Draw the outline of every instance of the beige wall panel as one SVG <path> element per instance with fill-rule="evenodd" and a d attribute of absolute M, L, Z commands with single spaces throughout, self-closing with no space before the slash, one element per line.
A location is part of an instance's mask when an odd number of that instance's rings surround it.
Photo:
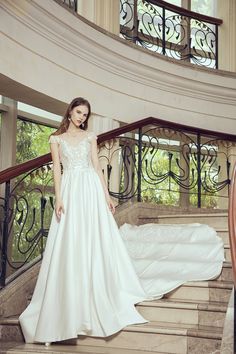
<path fill-rule="evenodd" d="M 1 93 L 10 97 L 17 98 L 19 82 L 21 89 L 20 96 L 23 101 L 30 104 L 36 103 L 40 108 L 48 109 L 47 102 L 50 100 L 50 110 L 58 114 L 63 114 L 66 103 L 76 96 L 84 96 L 91 101 L 94 114 L 125 122 L 130 122 L 150 116 L 204 128 L 217 130 L 236 134 L 236 74 L 220 71 L 208 70 L 167 59 L 136 47 L 103 30 L 99 30 L 95 25 L 91 26 L 86 20 L 72 14 L 54 1 L 26 0 L 17 1 L 9 0 L 0 0 L 0 12 L 3 35 L 0 45 L 1 56 L 0 61 L 1 72 L 4 76 L 4 85 L 1 85 Z M 27 89 L 24 96 L 24 87 L 32 89 L 32 97 Z M 55 106 L 51 104 L 52 100 L 56 101 Z"/>

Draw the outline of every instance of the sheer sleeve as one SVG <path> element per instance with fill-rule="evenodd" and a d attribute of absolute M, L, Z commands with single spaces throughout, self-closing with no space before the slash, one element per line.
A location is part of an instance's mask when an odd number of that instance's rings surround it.
<path fill-rule="evenodd" d="M 51 135 L 49 138 L 49 143 L 59 143 L 59 139 L 58 136 L 54 135 Z"/>
<path fill-rule="evenodd" d="M 97 135 L 93 132 L 89 132 L 88 139 L 90 141 L 94 140 L 92 139 L 97 139 Z"/>

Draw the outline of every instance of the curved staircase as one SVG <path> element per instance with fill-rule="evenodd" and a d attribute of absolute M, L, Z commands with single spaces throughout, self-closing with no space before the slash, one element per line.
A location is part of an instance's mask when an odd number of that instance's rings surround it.
<path fill-rule="evenodd" d="M 183 354 L 187 353 L 192 354 L 220 354 L 222 337 L 226 312 L 233 285 L 232 276 L 232 271 L 229 248 L 228 221 L 228 215 L 226 211 L 201 212 L 171 209 L 159 209 L 155 206 L 142 203 L 128 203 L 117 209 L 116 219 L 119 225 L 125 222 L 140 224 L 152 222 L 165 224 L 178 223 L 191 223 L 195 222 L 207 224 L 215 228 L 218 234 L 223 239 L 225 246 L 225 260 L 221 274 L 217 279 L 207 281 L 189 282 L 169 293 L 159 300 L 142 302 L 137 305 L 138 311 L 151 322 L 145 324 L 128 326 L 117 334 L 105 339 L 79 336 L 78 339 L 65 341 L 58 344 L 52 344 L 49 348 L 41 345 L 24 344 L 22 334 L 18 322 L 17 316 L 4 317 L 0 319 L 1 353 L 81 353 L 118 353 L 122 354 L 131 353 L 141 354 L 154 353 Z M 8 292 L 6 287 L 3 291 Z"/>

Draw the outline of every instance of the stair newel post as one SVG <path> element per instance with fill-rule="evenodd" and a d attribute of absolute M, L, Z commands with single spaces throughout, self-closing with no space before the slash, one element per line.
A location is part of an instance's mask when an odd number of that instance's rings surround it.
<path fill-rule="evenodd" d="M 3 232 L 1 261 L 1 271 L 0 284 L 1 286 L 5 286 L 6 273 L 7 259 L 7 253 L 8 239 L 9 219 L 9 208 L 10 188 L 10 181 L 7 181 L 6 184 L 5 189 L 4 208 L 4 215 L 3 228 Z"/>
<path fill-rule="evenodd" d="M 138 173 L 137 190 L 137 201 L 140 202 L 141 202 L 141 186 L 142 168 L 142 130 L 141 126 L 138 130 Z"/>
<path fill-rule="evenodd" d="M 197 133 L 197 207 L 200 208 L 201 208 L 201 137 L 200 133 Z"/>

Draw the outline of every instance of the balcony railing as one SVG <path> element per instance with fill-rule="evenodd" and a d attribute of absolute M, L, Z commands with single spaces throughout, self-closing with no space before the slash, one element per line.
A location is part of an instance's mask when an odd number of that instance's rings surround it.
<path fill-rule="evenodd" d="M 218 68 L 218 26 L 222 24 L 222 20 L 207 16 L 202 15 L 168 3 L 161 0 L 120 0 L 120 33 L 122 37 L 133 42 L 138 45 L 149 50 L 175 59 L 187 61 L 191 63 L 211 68 Z"/>
<path fill-rule="evenodd" d="M 120 0 L 120 36 L 125 39 L 153 52 L 161 54 L 174 59 L 185 61 L 202 66 L 210 68 L 218 68 L 218 28 L 223 22 L 222 20 L 208 16 L 202 15 L 168 3 L 162 0 Z M 77 12 L 78 0 L 54 0 L 62 4 L 71 10 Z"/>

